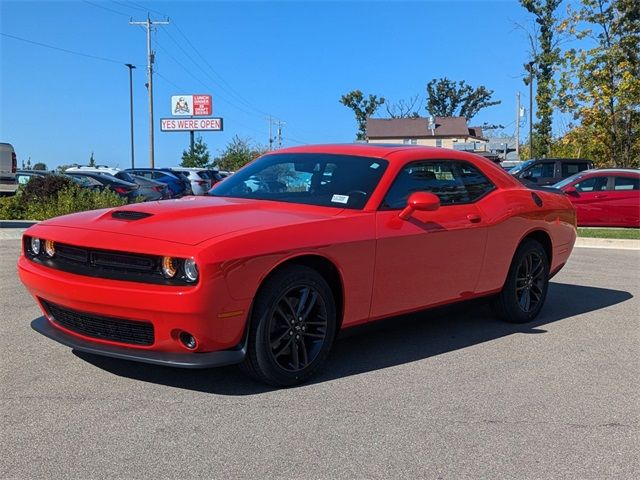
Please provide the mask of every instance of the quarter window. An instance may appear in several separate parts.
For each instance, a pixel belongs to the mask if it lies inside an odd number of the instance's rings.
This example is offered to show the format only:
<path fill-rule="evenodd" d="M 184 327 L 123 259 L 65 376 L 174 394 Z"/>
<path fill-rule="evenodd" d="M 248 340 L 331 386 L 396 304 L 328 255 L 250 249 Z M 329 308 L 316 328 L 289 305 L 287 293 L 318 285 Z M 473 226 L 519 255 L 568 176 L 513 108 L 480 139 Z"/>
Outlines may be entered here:
<path fill-rule="evenodd" d="M 585 162 L 574 163 L 568 162 L 561 162 L 562 178 L 567 177 L 588 169 L 589 165 Z"/>
<path fill-rule="evenodd" d="M 439 197 L 442 205 L 464 204 L 474 202 L 496 187 L 475 167 L 469 163 L 457 161 L 425 161 L 412 163 L 400 171 L 388 192 L 382 205 L 382 209 L 397 209 L 404 208 L 411 193 L 422 191 L 431 192 Z"/>
<path fill-rule="evenodd" d="M 614 190 L 618 191 L 629 190 L 639 190 L 639 183 L 640 183 L 638 178 L 628 177 L 615 177 L 614 184 Z"/>

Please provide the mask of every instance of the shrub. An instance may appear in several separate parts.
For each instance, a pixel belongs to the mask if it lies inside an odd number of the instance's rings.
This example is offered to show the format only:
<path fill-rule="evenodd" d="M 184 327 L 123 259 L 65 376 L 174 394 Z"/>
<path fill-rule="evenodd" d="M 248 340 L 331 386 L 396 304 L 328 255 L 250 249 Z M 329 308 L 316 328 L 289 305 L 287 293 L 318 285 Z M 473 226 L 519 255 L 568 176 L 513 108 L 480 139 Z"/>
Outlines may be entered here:
<path fill-rule="evenodd" d="M 42 179 L 36 178 L 32 179 L 24 188 L 20 188 L 17 194 L 11 197 L 0 198 L 0 218 L 5 219 L 28 220 L 42 220 L 62 215 L 89 210 L 115 207 L 127 204 L 126 200 L 110 190 L 99 191 L 91 190 L 81 187 L 64 177 L 50 175 L 43 179 L 53 178 L 57 180 L 42 182 L 35 182 Z M 36 186 L 30 186 L 34 181 Z"/>

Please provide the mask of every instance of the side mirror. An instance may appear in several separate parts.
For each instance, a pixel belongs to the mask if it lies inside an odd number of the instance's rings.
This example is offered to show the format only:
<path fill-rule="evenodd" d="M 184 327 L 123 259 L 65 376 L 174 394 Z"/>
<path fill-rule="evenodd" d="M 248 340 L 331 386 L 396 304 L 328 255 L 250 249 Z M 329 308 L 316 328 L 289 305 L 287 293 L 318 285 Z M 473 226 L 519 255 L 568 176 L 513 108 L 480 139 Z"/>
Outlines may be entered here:
<path fill-rule="evenodd" d="M 577 189 L 573 186 L 569 186 L 564 189 L 564 192 L 568 195 L 576 197 L 580 196 L 579 195 L 579 193 Z"/>
<path fill-rule="evenodd" d="M 440 206 L 440 198 L 434 194 L 427 192 L 414 192 L 408 197 L 407 206 L 403 209 L 399 215 L 400 218 L 407 221 L 412 215 L 414 211 L 432 211 L 437 210 Z"/>

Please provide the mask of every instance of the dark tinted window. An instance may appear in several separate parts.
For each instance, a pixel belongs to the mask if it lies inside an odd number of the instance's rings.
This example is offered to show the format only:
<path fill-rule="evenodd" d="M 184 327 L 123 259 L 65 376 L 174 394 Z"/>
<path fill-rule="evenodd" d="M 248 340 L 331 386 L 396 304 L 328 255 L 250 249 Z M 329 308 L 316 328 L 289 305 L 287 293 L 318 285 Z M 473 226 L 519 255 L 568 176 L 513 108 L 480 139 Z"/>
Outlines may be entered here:
<path fill-rule="evenodd" d="M 135 180 L 129 173 L 121 171 L 115 174 L 115 177 L 122 180 L 132 183 L 135 183 Z"/>
<path fill-rule="evenodd" d="M 344 208 L 361 209 L 366 204 L 387 166 L 387 161 L 381 159 L 355 156 L 327 154 L 292 153 L 265 155 L 214 187 L 209 194 L 215 196 L 248 198 Z"/>
<path fill-rule="evenodd" d="M 561 162 L 561 171 L 562 177 L 567 177 L 575 174 L 581 171 L 588 169 L 589 165 L 585 162 Z"/>
<path fill-rule="evenodd" d="M 397 209 L 404 208 L 411 193 L 425 191 L 433 193 L 439 197 L 442 205 L 448 205 L 474 202 L 496 187 L 475 167 L 467 162 L 451 161 L 425 161 L 412 163 L 399 172 L 383 202 L 383 209 Z"/>
<path fill-rule="evenodd" d="M 574 186 L 577 190 L 581 192 L 585 192 L 602 191 L 607 189 L 607 177 L 602 176 L 600 177 L 591 177 L 581 181 L 575 184 Z"/>
<path fill-rule="evenodd" d="M 639 190 L 639 178 L 627 177 L 615 177 L 614 184 L 614 190 L 618 191 L 631 190 Z"/>
<path fill-rule="evenodd" d="M 528 170 L 531 172 L 531 178 L 550 178 L 554 177 L 554 172 L 555 162 L 546 162 L 544 163 L 540 163 L 536 164 Z"/>

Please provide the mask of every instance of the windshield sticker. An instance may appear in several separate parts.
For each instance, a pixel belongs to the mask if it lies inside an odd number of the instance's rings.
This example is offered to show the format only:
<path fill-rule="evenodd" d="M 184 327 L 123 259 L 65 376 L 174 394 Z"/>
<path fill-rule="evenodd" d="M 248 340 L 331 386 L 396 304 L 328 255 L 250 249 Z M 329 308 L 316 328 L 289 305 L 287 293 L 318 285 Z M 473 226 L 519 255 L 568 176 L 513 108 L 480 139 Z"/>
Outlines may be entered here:
<path fill-rule="evenodd" d="M 336 203 L 347 204 L 349 200 L 349 196 L 345 195 L 334 194 L 331 199 L 332 202 Z"/>
<path fill-rule="evenodd" d="M 370 165 L 371 170 L 372 169 L 378 169 L 380 166 L 380 164 L 375 162 Z"/>

